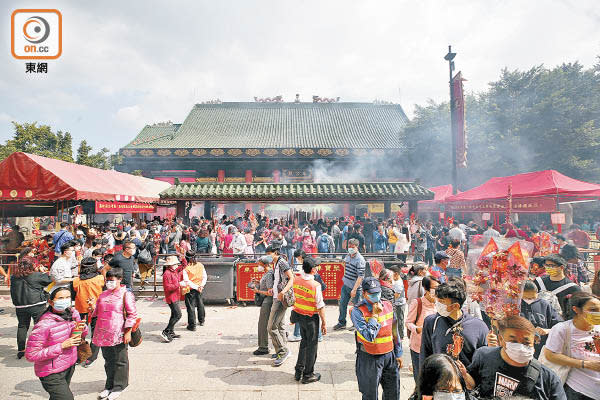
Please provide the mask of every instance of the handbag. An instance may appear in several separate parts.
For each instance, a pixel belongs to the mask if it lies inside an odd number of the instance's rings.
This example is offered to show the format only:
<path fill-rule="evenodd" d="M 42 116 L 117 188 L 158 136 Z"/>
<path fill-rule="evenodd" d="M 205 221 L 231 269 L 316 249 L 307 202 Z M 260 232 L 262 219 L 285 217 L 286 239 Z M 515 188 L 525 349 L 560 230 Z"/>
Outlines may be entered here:
<path fill-rule="evenodd" d="M 265 296 L 258 293 L 255 293 L 254 296 L 254 304 L 259 307 L 263 305 L 262 304 L 264 300 Z"/>
<path fill-rule="evenodd" d="M 80 364 L 86 361 L 92 354 L 92 350 L 90 344 L 86 340 L 82 339 L 81 343 L 78 345 L 77 350 L 77 362 Z"/>
<path fill-rule="evenodd" d="M 189 286 L 184 286 L 186 287 L 180 287 L 180 293 L 181 297 L 183 297 L 187 294 L 190 293 L 190 289 L 191 290 Z"/>
<path fill-rule="evenodd" d="M 295 301 L 295 296 L 294 291 L 295 290 L 291 289 L 284 294 L 282 300 L 282 304 L 287 307 L 291 307 L 294 305 Z"/>
<path fill-rule="evenodd" d="M 144 264 L 152 264 L 152 256 L 150 252 L 146 246 L 138 255 L 138 262 Z"/>
<path fill-rule="evenodd" d="M 131 329 L 131 340 L 129 344 L 130 347 L 136 347 L 140 344 L 141 344 L 143 340 L 142 333 L 140 328 L 141 322 L 141 318 L 137 318 L 135 323 L 133 327 Z M 126 292 L 123 296 L 123 314 L 125 321 L 127 318 L 127 313 L 125 307 L 125 298 Z"/>
<path fill-rule="evenodd" d="M 281 303 L 286 307 L 292 307 L 295 302 L 295 296 L 293 288 L 290 288 L 283 296 Z M 282 274 L 281 269 L 279 269 L 280 280 L 277 286 L 278 291 L 281 292 L 282 290 L 287 284 L 290 280 L 286 276 Z M 281 261 L 281 257 L 277 262 Z"/>
<path fill-rule="evenodd" d="M 567 379 L 571 369 L 571 367 L 562 365 L 556 364 L 550 361 L 546 358 L 545 353 L 546 345 L 544 345 L 541 350 L 539 358 L 539 362 L 550 369 L 559 377 L 563 384 L 565 383 Z M 570 345 L 571 341 L 571 326 L 572 322 L 567 322 L 567 329 L 565 341 L 563 345 L 562 354 L 571 357 Z"/>

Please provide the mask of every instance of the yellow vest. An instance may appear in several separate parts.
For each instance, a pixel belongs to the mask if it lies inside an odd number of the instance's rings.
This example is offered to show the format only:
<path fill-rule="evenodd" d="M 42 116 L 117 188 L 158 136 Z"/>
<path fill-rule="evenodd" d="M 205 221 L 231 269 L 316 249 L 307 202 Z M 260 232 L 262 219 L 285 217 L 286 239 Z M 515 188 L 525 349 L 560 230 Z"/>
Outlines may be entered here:
<path fill-rule="evenodd" d="M 317 311 L 316 296 L 317 286 L 320 284 L 313 279 L 309 280 L 302 278 L 302 276 L 295 276 L 293 288 L 295 296 L 294 311 L 300 314 L 310 316 L 314 315 Z"/>
<path fill-rule="evenodd" d="M 388 229 L 388 241 L 390 244 L 394 244 L 397 243 L 398 238 L 396 236 L 394 232 L 393 227 L 392 229 Z"/>
<path fill-rule="evenodd" d="M 205 270 L 203 264 L 199 262 L 197 262 L 193 264 L 189 264 L 186 268 L 186 271 L 190 280 L 191 281 L 195 284 L 200 286 L 202 282 L 205 272 Z"/>

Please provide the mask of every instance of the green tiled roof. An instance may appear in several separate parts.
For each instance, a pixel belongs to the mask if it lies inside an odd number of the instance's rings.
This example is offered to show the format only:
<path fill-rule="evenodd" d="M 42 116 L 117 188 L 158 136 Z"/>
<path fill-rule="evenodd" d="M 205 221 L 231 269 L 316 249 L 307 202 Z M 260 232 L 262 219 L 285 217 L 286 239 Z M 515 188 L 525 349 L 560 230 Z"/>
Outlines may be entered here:
<path fill-rule="evenodd" d="M 171 141 L 181 124 L 165 123 L 159 123 L 152 125 L 146 125 L 134 140 L 128 144 L 125 148 L 154 148 L 158 145 L 160 148 L 160 143 L 167 143 Z"/>
<path fill-rule="evenodd" d="M 362 103 L 281 103 L 232 102 L 219 104 L 196 104 L 179 129 L 172 130 L 147 127 L 126 147 L 131 149 L 186 148 L 351 148 L 364 149 L 393 149 L 402 148 L 401 132 L 408 121 L 401 105 Z"/>
<path fill-rule="evenodd" d="M 327 183 L 285 183 L 281 184 L 261 183 L 240 184 L 234 183 L 213 183 L 209 184 L 197 183 L 182 183 L 171 186 L 160 194 L 162 200 L 201 200 L 234 201 L 323 201 L 331 200 L 336 201 L 381 201 L 388 200 L 397 201 L 433 199 L 434 193 L 416 183 L 405 182 L 383 183 L 376 183 L 345 183 L 341 184 Z"/>

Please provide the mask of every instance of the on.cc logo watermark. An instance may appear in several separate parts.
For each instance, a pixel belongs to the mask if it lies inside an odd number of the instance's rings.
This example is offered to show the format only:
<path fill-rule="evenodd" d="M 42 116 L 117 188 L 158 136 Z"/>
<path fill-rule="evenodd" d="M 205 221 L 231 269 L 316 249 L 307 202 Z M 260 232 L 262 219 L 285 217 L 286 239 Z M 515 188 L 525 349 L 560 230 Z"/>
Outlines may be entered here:
<path fill-rule="evenodd" d="M 14 57 L 18 59 L 55 59 L 61 56 L 62 50 L 62 15 L 57 9 L 18 9 L 13 12 L 11 18 L 11 51 Z"/>

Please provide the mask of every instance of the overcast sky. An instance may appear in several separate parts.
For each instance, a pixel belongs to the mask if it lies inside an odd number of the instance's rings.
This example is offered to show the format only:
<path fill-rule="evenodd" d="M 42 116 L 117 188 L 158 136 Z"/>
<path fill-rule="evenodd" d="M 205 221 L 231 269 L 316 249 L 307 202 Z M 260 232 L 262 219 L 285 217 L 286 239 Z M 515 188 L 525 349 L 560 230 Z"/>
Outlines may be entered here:
<path fill-rule="evenodd" d="M 448 65 L 443 59 L 449 43 L 457 53 L 456 66 L 469 81 L 464 84 L 468 91 L 484 90 L 489 82 L 497 79 L 502 68 L 526 69 L 539 64 L 548 66 L 577 61 L 590 68 L 600 53 L 600 0 L 526 1 L 363 0 L 357 1 L 254 0 L 168 1 L 128 0 L 124 1 L 2 1 L 0 23 L 3 38 L 0 42 L 0 143 L 13 136 L 11 121 L 46 123 L 55 130 L 70 131 L 74 138 L 74 151 L 83 138 L 96 148 L 107 147 L 114 151 L 126 144 L 148 123 L 164 121 L 182 122 L 195 103 L 217 98 L 226 101 L 253 101 L 253 96 L 266 97 L 281 95 L 289 102 L 300 92 L 302 101 L 311 101 L 312 95 L 368 102 L 379 99 L 400 103 L 410 117 L 415 104 L 424 104 L 429 98 L 440 101 L 448 98 Z M 15 8 L 37 8 L 41 6 L 59 9 L 63 16 L 63 55 L 57 60 L 49 61 L 49 74 L 25 75 L 25 61 L 14 59 L 10 53 L 10 15 Z"/>

